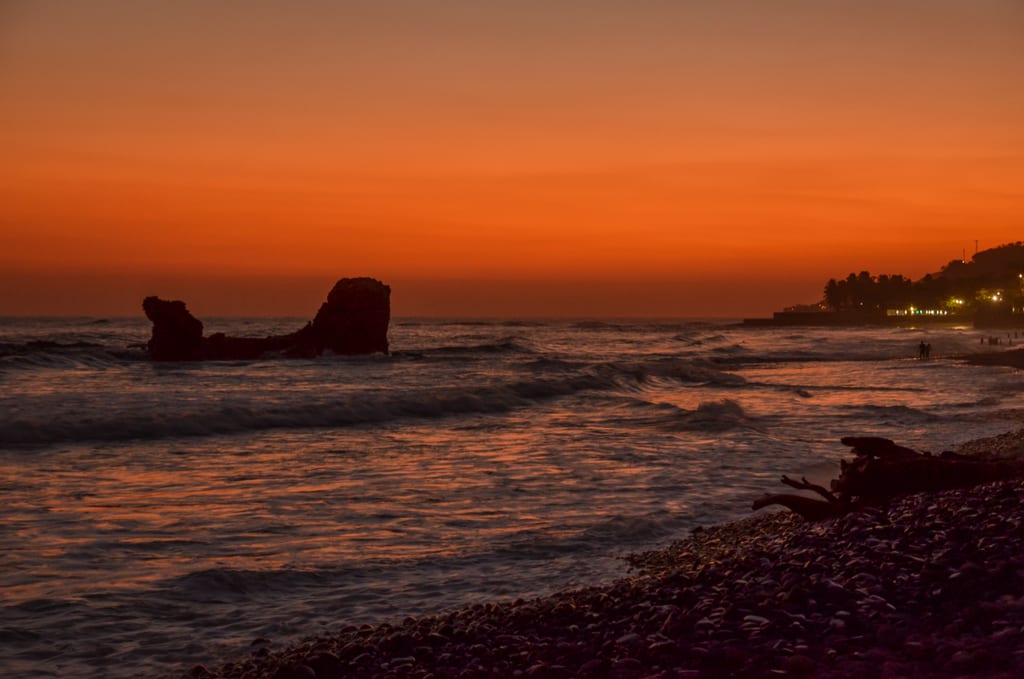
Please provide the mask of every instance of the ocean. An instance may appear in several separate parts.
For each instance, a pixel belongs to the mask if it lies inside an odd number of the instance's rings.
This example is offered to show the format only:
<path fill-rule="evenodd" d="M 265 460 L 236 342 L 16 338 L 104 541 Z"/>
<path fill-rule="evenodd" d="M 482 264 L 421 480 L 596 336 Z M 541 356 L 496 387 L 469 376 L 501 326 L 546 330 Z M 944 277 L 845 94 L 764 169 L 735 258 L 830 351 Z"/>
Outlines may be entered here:
<path fill-rule="evenodd" d="M 396 319 L 391 323 L 391 356 L 168 364 L 147 362 L 143 348 L 151 326 L 143 319 L 0 319 L 0 670 L 4 677 L 179 677 L 199 662 L 211 667 L 247 655 L 255 639 L 278 646 L 353 624 L 394 621 L 480 602 L 532 597 L 628 575 L 622 555 L 668 543 L 697 527 L 748 516 L 751 501 L 764 492 L 779 492 L 782 473 L 824 482 L 836 473 L 843 435 L 877 435 L 932 452 L 1020 427 L 1024 381 L 1012 368 L 968 366 L 952 356 L 998 350 L 971 328 L 745 328 L 732 321 L 531 321 Z M 205 319 L 207 332 L 259 336 L 295 330 L 305 321 L 293 319 Z M 933 346 L 930 360 L 916 358 L 922 339 Z"/>

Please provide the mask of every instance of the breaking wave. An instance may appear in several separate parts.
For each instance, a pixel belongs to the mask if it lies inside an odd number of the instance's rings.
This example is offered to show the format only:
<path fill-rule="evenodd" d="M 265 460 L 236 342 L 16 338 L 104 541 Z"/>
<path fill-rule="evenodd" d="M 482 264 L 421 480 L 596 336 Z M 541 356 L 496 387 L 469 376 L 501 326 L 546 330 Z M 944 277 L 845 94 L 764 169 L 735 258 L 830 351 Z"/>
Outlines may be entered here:
<path fill-rule="evenodd" d="M 693 411 L 682 411 L 672 425 L 673 429 L 681 431 L 725 431 L 742 427 L 751 427 L 754 423 L 753 417 L 749 416 L 739 403 L 729 398 L 716 401 L 703 402 Z"/>
<path fill-rule="evenodd" d="M 840 406 L 842 410 L 855 412 L 859 415 L 867 415 L 884 419 L 895 419 L 899 421 L 933 421 L 943 419 L 938 415 L 913 407 L 901 405 L 872 405 L 858 405 Z"/>
<path fill-rule="evenodd" d="M 433 347 L 417 351 L 416 354 L 421 356 L 449 358 L 453 356 L 470 356 L 478 354 L 530 353 L 531 349 L 518 338 L 508 338 L 497 341 L 478 344 L 452 345 Z"/>
<path fill-rule="evenodd" d="M 648 401 L 638 398 L 619 397 L 619 403 L 612 409 L 619 414 L 611 422 L 624 426 L 657 428 L 670 431 L 694 431 L 721 432 L 744 427 L 754 427 L 758 424 L 755 418 L 747 413 L 737 401 L 728 399 L 701 402 L 695 409 L 689 410 L 670 403 Z"/>
<path fill-rule="evenodd" d="M 262 401 L 229 400 L 212 402 L 204 406 L 177 402 L 166 408 L 150 407 L 143 410 L 125 408 L 120 412 L 94 412 L 82 419 L 40 412 L 37 417 L 22 417 L 0 423 L 0 443 L 25 445 L 87 440 L 109 441 L 226 434 L 255 430 L 351 426 L 407 418 L 432 418 L 471 413 L 496 413 L 530 405 L 538 401 L 590 389 L 607 388 L 607 380 L 596 376 L 580 375 L 568 380 L 542 379 L 466 388 L 456 387 L 399 391 L 340 393 L 327 400 L 310 393 L 294 402 L 267 403 Z"/>
<path fill-rule="evenodd" d="M 531 378 L 486 384 L 369 390 L 307 389 L 290 396 L 267 400 L 252 396 L 204 394 L 197 398 L 195 394 L 160 396 L 145 403 L 130 398 L 111 403 L 99 410 L 82 401 L 81 407 L 63 407 L 56 412 L 45 408 L 28 409 L 0 418 L 0 444 L 24 446 L 77 441 L 115 441 L 233 434 L 248 431 L 356 426 L 413 418 L 440 418 L 471 414 L 503 413 L 586 391 L 628 393 L 674 384 L 729 386 L 746 383 L 741 377 L 698 364 L 681 361 L 656 361 L 645 363 L 604 363 L 569 371 L 539 371 Z M 730 405 L 719 412 L 714 404 L 700 407 L 697 413 L 672 425 L 687 428 L 725 428 L 738 425 L 738 414 Z"/>

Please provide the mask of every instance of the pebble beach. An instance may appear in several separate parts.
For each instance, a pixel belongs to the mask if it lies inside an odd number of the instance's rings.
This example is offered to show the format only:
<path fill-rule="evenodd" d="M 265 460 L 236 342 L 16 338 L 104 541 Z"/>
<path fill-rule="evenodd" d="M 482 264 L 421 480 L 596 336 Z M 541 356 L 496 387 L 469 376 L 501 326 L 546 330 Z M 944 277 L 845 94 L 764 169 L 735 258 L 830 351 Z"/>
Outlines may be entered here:
<path fill-rule="evenodd" d="M 827 521 L 808 523 L 785 511 L 766 513 L 723 525 L 696 529 L 688 538 L 661 549 L 628 556 L 627 576 L 613 582 L 534 599 L 481 604 L 438 615 L 406 619 L 398 624 L 352 626 L 281 649 L 268 639 L 255 639 L 248 656 L 220 666 L 194 666 L 187 675 L 200 678 L 328 679 L 338 677 L 417 678 L 468 677 L 866 677 L 1024 677 L 1024 479 L 1009 479 L 972 488 L 906 496 L 887 505 Z M 998 457 L 1024 458 L 1024 429 L 962 445 L 959 452 Z"/>

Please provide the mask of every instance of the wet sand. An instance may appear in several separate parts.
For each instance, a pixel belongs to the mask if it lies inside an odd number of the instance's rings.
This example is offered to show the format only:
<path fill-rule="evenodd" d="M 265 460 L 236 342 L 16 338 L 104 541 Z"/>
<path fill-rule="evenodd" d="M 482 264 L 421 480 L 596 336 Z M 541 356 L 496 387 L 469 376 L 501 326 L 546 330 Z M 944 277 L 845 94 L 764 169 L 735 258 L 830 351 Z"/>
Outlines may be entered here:
<path fill-rule="evenodd" d="M 190 676 L 326 679 L 336 677 L 705 677 L 1024 676 L 1024 480 L 1014 479 L 967 489 L 906 496 L 882 508 L 853 513 L 834 520 L 807 524 L 788 512 L 777 512 L 696 531 L 687 539 L 662 549 L 629 556 L 630 576 L 609 584 L 559 593 L 546 598 L 486 604 L 393 625 L 352 627 L 281 650 L 259 640 L 249 656 L 219 668 L 193 667 Z M 963 445 L 962 452 L 1024 458 L 1023 430 Z"/>

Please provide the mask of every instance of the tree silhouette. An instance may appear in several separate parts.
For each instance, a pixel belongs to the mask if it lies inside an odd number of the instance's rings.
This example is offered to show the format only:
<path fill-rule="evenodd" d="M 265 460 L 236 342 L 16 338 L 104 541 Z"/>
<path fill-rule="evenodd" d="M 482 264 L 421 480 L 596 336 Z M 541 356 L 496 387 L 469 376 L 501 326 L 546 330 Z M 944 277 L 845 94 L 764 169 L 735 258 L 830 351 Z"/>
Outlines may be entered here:
<path fill-rule="evenodd" d="M 952 260 L 936 274 L 927 274 L 917 281 L 912 281 L 901 274 L 883 274 L 876 277 L 864 270 L 858 274 L 850 273 L 844 280 L 830 279 L 824 287 L 824 303 L 830 308 L 837 311 L 857 310 L 882 312 L 890 308 L 907 308 L 942 309 L 952 305 L 958 309 L 969 309 L 980 301 L 990 302 L 997 292 L 1007 302 L 1010 310 L 1024 307 L 1024 244 L 1017 242 L 1004 245 L 977 253 L 970 262 Z M 953 304 L 954 299 L 961 301 Z"/>

